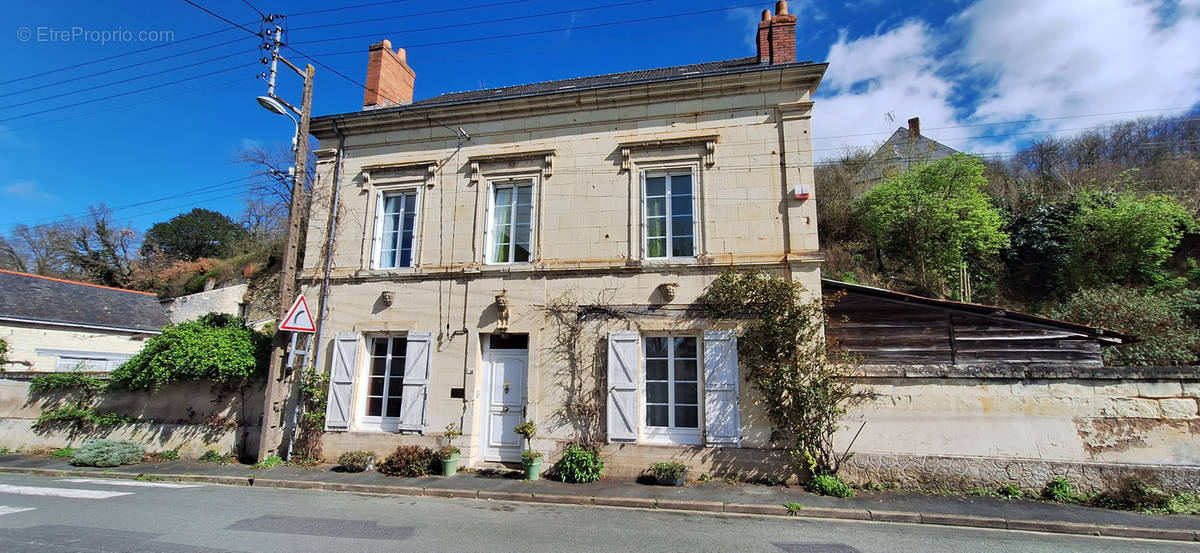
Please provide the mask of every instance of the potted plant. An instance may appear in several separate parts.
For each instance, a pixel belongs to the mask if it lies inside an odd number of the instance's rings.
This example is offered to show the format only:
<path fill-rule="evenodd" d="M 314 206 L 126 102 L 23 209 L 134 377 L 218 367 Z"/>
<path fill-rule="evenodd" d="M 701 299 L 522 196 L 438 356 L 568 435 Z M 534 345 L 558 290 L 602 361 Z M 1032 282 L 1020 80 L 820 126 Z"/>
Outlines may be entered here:
<path fill-rule="evenodd" d="M 439 455 L 442 465 L 442 476 L 450 476 L 456 474 L 458 467 L 460 449 L 452 444 L 453 439 L 462 435 L 461 430 L 457 427 L 456 423 L 451 422 L 446 427 L 443 435 L 447 444 L 439 450 Z"/>
<path fill-rule="evenodd" d="M 532 420 L 528 420 L 514 427 L 514 432 L 525 437 L 526 447 L 522 454 L 522 462 L 526 476 L 526 480 L 532 481 L 540 479 L 540 475 L 542 462 L 542 453 L 531 449 L 531 442 L 532 438 L 536 433 L 536 426 Z"/>
<path fill-rule="evenodd" d="M 656 462 L 651 465 L 651 472 L 659 485 L 680 486 L 684 485 L 686 474 L 688 470 L 688 466 L 675 462 Z"/>

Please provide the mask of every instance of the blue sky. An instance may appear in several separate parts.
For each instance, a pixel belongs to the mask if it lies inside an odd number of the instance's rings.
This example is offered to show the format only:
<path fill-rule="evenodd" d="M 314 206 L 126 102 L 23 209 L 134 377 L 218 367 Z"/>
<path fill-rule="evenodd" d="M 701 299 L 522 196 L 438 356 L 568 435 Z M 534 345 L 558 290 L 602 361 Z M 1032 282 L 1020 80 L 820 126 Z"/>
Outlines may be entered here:
<path fill-rule="evenodd" d="M 8 6 L 0 38 L 0 199 L 0 230 L 80 214 L 101 201 L 116 209 L 116 219 L 139 230 L 199 206 L 237 216 L 248 168 L 231 161 L 246 145 L 285 143 L 293 129 L 289 119 L 266 112 L 253 101 L 266 87 L 259 79 L 258 39 L 180 1 L 108 3 L 47 1 Z M 875 0 L 856 3 L 791 2 L 791 12 L 798 14 L 798 59 L 831 62 L 814 114 L 814 148 L 819 159 L 831 159 L 850 147 L 872 146 L 913 116 L 921 116 L 924 133 L 962 151 L 1004 154 L 1048 133 L 1063 136 L 1116 119 L 1190 112 L 1200 100 L 1200 0 L 1095 0 L 936 2 Z M 368 44 L 384 38 L 405 49 L 417 75 L 417 99 L 442 93 L 754 55 L 754 29 L 761 10 L 775 2 L 627 0 L 465 0 L 451 4 L 429 0 L 352 0 L 342 3 L 253 1 L 264 12 L 288 14 L 289 43 L 352 79 L 363 82 Z M 362 88 L 318 65 L 314 102 L 316 115 L 359 109 Z M 241 1 L 195 0 L 211 10 L 258 31 L 258 14 Z M 300 82 L 288 76 L 278 88 L 284 98 L 298 99 Z"/>

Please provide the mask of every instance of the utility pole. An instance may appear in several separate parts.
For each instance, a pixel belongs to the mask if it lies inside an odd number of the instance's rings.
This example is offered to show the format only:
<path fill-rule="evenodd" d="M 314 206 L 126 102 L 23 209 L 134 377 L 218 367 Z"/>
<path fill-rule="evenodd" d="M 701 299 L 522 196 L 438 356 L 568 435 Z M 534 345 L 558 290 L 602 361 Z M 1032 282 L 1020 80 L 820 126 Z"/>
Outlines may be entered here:
<path fill-rule="evenodd" d="M 292 186 L 288 228 L 279 288 L 278 321 L 282 322 L 296 295 L 297 264 L 305 181 L 307 174 L 308 142 L 314 74 L 314 67 L 309 63 L 303 71 L 278 53 L 282 45 L 282 27 L 274 22 L 282 16 L 271 15 L 264 18 L 264 22 L 273 26 L 270 48 L 270 65 L 268 94 L 258 98 L 259 103 L 272 112 L 288 115 L 296 124 L 293 148 L 295 157 L 292 172 Z M 265 396 L 257 459 L 262 460 L 272 455 L 279 455 L 288 451 L 287 442 L 292 439 L 293 429 L 285 428 L 294 424 L 286 407 L 289 399 L 297 400 L 299 378 L 283 363 L 287 342 L 282 331 L 277 330 L 274 337 Z M 277 63 L 282 62 L 304 80 L 301 106 L 299 110 L 274 94 Z M 298 120 L 286 111 L 298 113 Z"/>

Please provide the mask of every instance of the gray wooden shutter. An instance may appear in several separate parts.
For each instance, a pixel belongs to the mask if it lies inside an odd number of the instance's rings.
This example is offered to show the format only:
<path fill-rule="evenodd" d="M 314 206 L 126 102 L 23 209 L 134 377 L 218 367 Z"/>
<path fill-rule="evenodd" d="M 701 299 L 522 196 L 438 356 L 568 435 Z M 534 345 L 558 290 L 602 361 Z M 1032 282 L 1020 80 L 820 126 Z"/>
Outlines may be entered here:
<path fill-rule="evenodd" d="M 637 440 L 638 412 L 637 381 L 638 345 L 639 334 L 635 331 L 614 331 L 608 333 L 608 352 L 607 373 L 608 377 L 607 412 L 607 430 L 609 442 L 632 442 Z"/>
<path fill-rule="evenodd" d="M 432 346 L 432 333 L 427 331 L 413 331 L 408 333 L 399 426 L 399 430 L 416 431 L 423 431 L 425 427 Z"/>
<path fill-rule="evenodd" d="M 739 394 L 739 379 L 737 349 L 737 341 L 732 331 L 705 331 L 703 335 L 704 339 L 704 369 L 705 379 L 704 388 L 706 443 L 711 446 L 727 446 L 740 447 L 741 437 Z"/>
<path fill-rule="evenodd" d="M 338 333 L 334 339 L 331 365 L 325 429 L 329 431 L 348 431 L 351 412 L 355 374 L 357 370 L 356 360 L 359 347 L 359 336 L 355 333 Z"/>

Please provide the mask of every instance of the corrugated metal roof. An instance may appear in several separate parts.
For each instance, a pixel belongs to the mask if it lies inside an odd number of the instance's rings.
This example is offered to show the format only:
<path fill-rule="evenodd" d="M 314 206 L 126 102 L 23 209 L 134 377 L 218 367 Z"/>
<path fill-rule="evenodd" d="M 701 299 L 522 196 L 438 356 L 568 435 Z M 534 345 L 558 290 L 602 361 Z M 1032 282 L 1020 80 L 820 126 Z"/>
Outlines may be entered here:
<path fill-rule="evenodd" d="M 0 318 L 6 318 L 57 324 L 75 325 L 155 332 L 159 331 L 169 322 L 155 294 L 113 288 L 34 275 L 0 270 Z"/>

